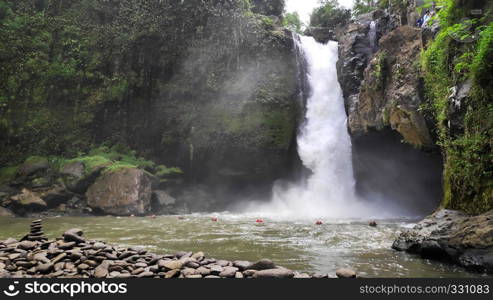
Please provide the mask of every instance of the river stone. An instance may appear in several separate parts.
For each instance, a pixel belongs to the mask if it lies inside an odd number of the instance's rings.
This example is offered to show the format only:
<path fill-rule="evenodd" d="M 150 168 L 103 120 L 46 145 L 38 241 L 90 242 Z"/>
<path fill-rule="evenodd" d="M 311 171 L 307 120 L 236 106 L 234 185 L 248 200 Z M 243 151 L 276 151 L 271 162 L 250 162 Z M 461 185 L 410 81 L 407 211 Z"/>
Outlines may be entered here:
<path fill-rule="evenodd" d="M 54 264 L 60 261 L 67 256 L 67 253 L 63 252 L 64 253 L 61 253 L 54 258 L 54 259 L 50 262 Z"/>
<path fill-rule="evenodd" d="M 15 239 L 13 238 L 9 238 L 5 240 L 2 242 L 6 245 L 10 245 L 19 242 Z"/>
<path fill-rule="evenodd" d="M 77 178 L 81 178 L 84 176 L 85 164 L 79 161 L 76 161 L 65 164 L 59 172 L 63 175 L 69 176 L 79 179 Z"/>
<path fill-rule="evenodd" d="M 175 260 L 171 261 L 164 261 L 162 264 L 163 267 L 168 270 L 181 269 L 183 265 L 184 264 L 180 261 L 178 260 Z"/>
<path fill-rule="evenodd" d="M 225 260 L 219 260 L 215 263 L 222 267 L 225 267 L 230 265 L 230 262 Z"/>
<path fill-rule="evenodd" d="M 145 263 L 143 262 L 137 262 L 139 263 L 135 263 L 134 266 L 139 268 L 140 267 L 145 268 L 149 266 Z"/>
<path fill-rule="evenodd" d="M 132 271 L 131 274 L 133 275 L 137 275 L 145 271 L 145 269 L 141 267 L 142 268 L 138 268 Z"/>
<path fill-rule="evenodd" d="M 14 215 L 11 211 L 6 208 L 2 207 L 0 207 L 0 217 L 13 217 Z"/>
<path fill-rule="evenodd" d="M 481 272 L 493 273 L 493 210 L 480 215 L 474 216 L 468 215 L 459 211 L 443 209 L 434 213 L 420 222 L 412 229 L 402 232 L 394 243 L 392 247 L 397 250 L 418 254 L 425 258 L 430 258 L 442 260 L 445 259 L 462 266 L 470 270 Z"/>
<path fill-rule="evenodd" d="M 206 276 L 211 274 L 211 270 L 205 267 L 201 266 L 202 267 L 197 268 L 197 272 L 199 272 L 202 276 Z"/>
<path fill-rule="evenodd" d="M 191 257 L 197 260 L 198 261 L 202 260 L 205 256 L 204 252 L 200 251 L 201 252 L 194 253 Z"/>
<path fill-rule="evenodd" d="M 18 261 L 14 264 L 19 267 L 30 268 L 36 265 L 36 263 L 32 261 Z"/>
<path fill-rule="evenodd" d="M 59 262 L 54 264 L 54 269 L 55 271 L 59 271 L 63 269 L 64 269 L 65 263 L 63 262 Z"/>
<path fill-rule="evenodd" d="M 312 277 L 308 274 L 304 273 L 299 274 L 301 273 L 296 273 L 298 274 L 295 274 L 294 278 L 299 279 L 308 279 Z"/>
<path fill-rule="evenodd" d="M 271 261 L 267 259 L 262 259 L 250 265 L 245 269 L 258 270 L 262 270 L 275 269 L 276 267 L 276 265 Z"/>
<path fill-rule="evenodd" d="M 118 278 L 121 274 L 121 273 L 117 271 L 113 271 L 109 273 L 109 277 L 114 278 Z"/>
<path fill-rule="evenodd" d="M 155 276 L 156 275 L 152 272 L 148 271 L 145 271 L 137 275 L 138 278 L 147 278 Z"/>
<path fill-rule="evenodd" d="M 34 254 L 33 259 L 37 261 L 39 261 L 43 263 L 47 263 L 51 261 L 47 258 L 47 252 L 42 252 Z"/>
<path fill-rule="evenodd" d="M 14 254 L 9 254 L 7 257 L 11 260 L 15 260 L 17 258 L 21 256 L 21 254 L 19 253 L 12 253 Z"/>
<path fill-rule="evenodd" d="M 243 270 L 243 275 L 247 277 L 253 276 L 257 271 L 255 270 L 245 270 L 244 272 Z"/>
<path fill-rule="evenodd" d="M 81 237 L 82 235 L 83 237 L 83 230 L 82 230 L 78 228 L 74 228 L 70 229 L 64 232 L 64 236 L 66 234 L 73 234 Z"/>
<path fill-rule="evenodd" d="M 185 277 L 189 279 L 201 279 L 202 277 L 202 275 L 198 274 L 195 274 L 191 275 L 186 275 Z"/>
<path fill-rule="evenodd" d="M 73 248 L 76 244 L 76 242 L 61 242 L 58 244 L 58 248 L 61 249 L 65 250 Z"/>
<path fill-rule="evenodd" d="M 108 276 L 108 269 L 110 265 L 110 262 L 108 261 L 103 261 L 100 265 L 95 268 L 94 275 L 97 278 L 104 278 Z"/>
<path fill-rule="evenodd" d="M 67 201 L 71 199 L 74 195 L 70 192 L 63 186 L 57 184 L 55 185 L 50 187 L 48 190 L 44 191 L 40 194 L 41 198 L 45 201 L 49 209 L 50 208 L 54 208 L 58 207 L 60 209 L 66 208 L 66 205 Z M 59 207 L 62 206 L 62 208 Z"/>
<path fill-rule="evenodd" d="M 173 278 L 177 276 L 180 272 L 179 269 L 173 269 L 175 270 L 171 270 L 165 273 L 165 278 Z"/>
<path fill-rule="evenodd" d="M 37 266 L 37 271 L 43 274 L 46 274 L 50 272 L 53 268 L 53 264 L 49 263 L 45 263 L 47 264 L 41 264 Z"/>
<path fill-rule="evenodd" d="M 39 171 L 43 171 L 48 169 L 49 167 L 49 160 L 43 157 L 33 156 L 28 158 L 27 158 L 24 163 L 20 166 L 18 172 L 22 175 L 27 176 L 35 173 Z"/>
<path fill-rule="evenodd" d="M 82 270 L 86 270 L 90 268 L 91 267 L 87 264 L 83 263 L 81 265 L 80 263 L 77 267 L 77 269 Z"/>
<path fill-rule="evenodd" d="M 207 275 L 209 276 L 205 276 L 204 278 L 211 279 L 220 279 L 221 277 L 214 275 Z"/>
<path fill-rule="evenodd" d="M 258 271 L 253 274 L 253 278 L 290 278 L 294 277 L 294 272 L 290 270 L 283 268 L 279 268 L 275 269 L 267 269 Z"/>
<path fill-rule="evenodd" d="M 227 266 L 223 268 L 223 271 L 218 275 L 221 277 L 231 278 L 235 276 L 235 275 L 238 270 L 238 268 L 234 267 Z"/>
<path fill-rule="evenodd" d="M 20 242 L 17 246 L 17 248 L 24 250 L 30 250 L 36 247 L 36 243 L 31 241 L 26 241 L 28 240 Z"/>
<path fill-rule="evenodd" d="M 196 275 L 200 273 L 195 269 L 191 268 L 186 268 L 181 270 L 181 274 L 183 274 L 183 276 Z"/>
<path fill-rule="evenodd" d="M 49 275 L 50 278 L 57 278 L 63 275 L 65 273 L 61 270 L 59 270 L 55 272 L 50 274 Z"/>
<path fill-rule="evenodd" d="M 158 206 L 158 208 L 164 208 L 175 205 L 176 203 L 176 199 L 170 195 L 165 191 L 160 190 L 157 190 L 153 191 L 153 198 L 155 199 L 156 203 Z"/>
<path fill-rule="evenodd" d="M 101 242 L 97 242 L 93 244 L 92 248 L 96 250 L 105 249 L 106 247 L 107 246 L 103 243 Z"/>
<path fill-rule="evenodd" d="M 239 270 L 243 271 L 247 269 L 251 264 L 251 262 L 247 261 L 234 261 L 233 264 L 233 266 L 238 268 Z"/>
<path fill-rule="evenodd" d="M 132 168 L 124 168 L 113 172 L 108 172 L 97 178 L 95 182 L 88 190 L 86 194 L 88 206 L 108 214 L 128 216 L 133 214 L 140 215 L 148 213 L 151 208 L 152 186 L 154 178 L 143 170 Z"/>
<path fill-rule="evenodd" d="M 200 264 L 194 261 L 188 260 L 190 261 L 186 261 L 184 264 L 184 266 L 191 268 L 194 268 L 195 269 L 199 267 L 200 265 Z"/>
<path fill-rule="evenodd" d="M 191 252 L 177 252 L 175 255 L 177 258 L 182 259 L 182 260 L 186 258 L 190 258 L 191 257 L 193 253 Z"/>
<path fill-rule="evenodd" d="M 245 277 L 244 276 L 241 272 L 236 272 L 235 275 L 236 280 L 237 279 L 241 279 Z"/>
<path fill-rule="evenodd" d="M 342 278 L 356 278 L 357 273 L 353 270 L 346 268 L 341 268 L 336 271 L 336 273 L 337 277 Z"/>

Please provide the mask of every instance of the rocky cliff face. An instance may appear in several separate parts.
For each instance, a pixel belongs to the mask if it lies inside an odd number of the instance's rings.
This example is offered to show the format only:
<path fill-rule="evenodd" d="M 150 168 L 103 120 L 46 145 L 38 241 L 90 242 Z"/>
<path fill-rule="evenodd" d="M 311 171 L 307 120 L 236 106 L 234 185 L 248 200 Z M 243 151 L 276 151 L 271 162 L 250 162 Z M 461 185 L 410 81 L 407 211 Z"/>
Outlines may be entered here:
<path fill-rule="evenodd" d="M 220 194 L 234 192 L 251 185 L 261 190 L 286 173 L 292 161 L 296 161 L 295 138 L 298 116 L 296 65 L 291 34 L 278 27 L 284 1 L 255 1 L 253 8 L 242 0 L 188 1 L 62 1 L 52 0 L 33 4 L 28 1 L 2 1 L 1 34 L 9 43 L 2 44 L 2 73 L 8 80 L 1 82 L 2 96 L 0 103 L 0 144 L 3 150 L 0 160 L 1 165 L 16 164 L 31 154 L 71 156 L 103 142 L 128 145 L 149 159 L 168 165 L 182 167 L 188 182 L 205 184 L 211 190 L 217 182 L 227 189 Z"/>
<path fill-rule="evenodd" d="M 405 25 L 400 10 L 377 10 L 371 13 L 359 16 L 356 20 L 336 30 L 336 37 L 340 44 L 338 68 L 338 76 L 343 90 L 348 118 L 348 129 L 352 135 L 353 145 L 353 162 L 358 192 L 367 199 L 383 199 L 394 205 L 404 209 L 403 213 L 421 214 L 433 212 L 441 198 L 442 160 L 438 151 L 424 152 L 420 150 L 436 150 L 433 134 L 433 124 L 420 108 L 425 101 L 419 61 L 422 46 L 421 37 L 421 30 Z"/>
<path fill-rule="evenodd" d="M 420 109 L 424 99 L 419 60 L 422 47 L 421 42 L 421 29 L 406 26 L 402 26 L 391 32 L 380 39 L 379 49 L 372 58 L 364 72 L 364 81 L 361 87 L 357 103 L 351 103 L 349 118 L 349 126 L 353 134 L 358 135 L 373 130 L 377 130 L 388 127 L 398 132 L 405 142 L 417 147 L 433 147 L 434 143 L 431 136 L 431 131 Z"/>
<path fill-rule="evenodd" d="M 340 51 L 340 61 L 338 65 L 339 75 L 345 98 L 348 113 L 349 129 L 353 136 L 359 136 L 373 130 L 380 130 L 388 128 L 398 132 L 406 143 L 419 147 L 432 147 L 434 143 L 431 136 L 429 125 L 420 111 L 420 106 L 424 101 L 422 82 L 420 74 L 419 58 L 422 47 L 421 30 L 408 26 L 400 26 L 395 17 L 387 12 L 377 11 L 361 16 L 354 22 L 338 30 L 338 38 L 341 42 Z"/>

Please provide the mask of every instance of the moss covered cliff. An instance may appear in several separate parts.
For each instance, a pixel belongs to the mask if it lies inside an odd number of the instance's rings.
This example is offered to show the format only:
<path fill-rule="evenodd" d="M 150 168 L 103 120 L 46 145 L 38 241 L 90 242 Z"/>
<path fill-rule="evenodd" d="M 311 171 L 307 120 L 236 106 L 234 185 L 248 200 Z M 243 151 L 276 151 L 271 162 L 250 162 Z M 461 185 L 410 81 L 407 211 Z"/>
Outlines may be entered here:
<path fill-rule="evenodd" d="M 356 159 L 361 146 L 358 139 L 368 140 L 376 132 L 394 131 L 401 137 L 402 141 L 418 149 L 434 152 L 441 152 L 444 163 L 441 206 L 477 214 L 491 210 L 493 205 L 493 91 L 491 83 L 493 79 L 493 5 L 491 1 L 479 0 L 470 1 L 456 0 L 435 1 L 436 6 L 432 7 L 432 1 L 421 2 L 425 6 L 419 6 L 417 1 L 395 1 L 406 5 L 385 7 L 385 11 L 373 8 L 371 13 L 360 15 L 347 25 L 337 29 L 336 33 L 341 45 L 340 49 L 339 76 L 345 97 L 349 120 L 349 129 L 352 133 Z M 424 13 L 425 8 L 432 10 L 434 16 L 421 29 L 415 26 L 414 20 Z M 356 171 L 361 163 L 356 160 L 355 165 Z M 373 25 L 375 30 L 373 41 L 371 31 Z M 427 186 L 427 190 L 434 190 L 436 186 Z"/>
<path fill-rule="evenodd" d="M 46 0 L 30 1 L 4 1 L 0 2 L 0 146 L 0 166 L 15 165 L 31 155 L 54 155 L 72 157 L 103 143 L 127 145 L 142 155 L 159 163 L 181 167 L 189 179 L 199 181 L 221 181 L 224 176 L 243 182 L 270 182 L 285 172 L 292 158 L 298 115 L 296 67 L 291 35 L 279 26 L 284 1 L 215 0 L 211 1 L 188 0 L 120 1 L 87 0 L 79 1 Z"/>
<path fill-rule="evenodd" d="M 439 138 L 438 142 L 442 149 L 445 160 L 444 185 L 444 197 L 442 205 L 447 208 L 460 209 L 470 213 L 480 213 L 493 209 L 493 43 L 493 4 L 489 1 L 480 0 L 474 1 L 446 0 L 441 2 L 443 7 L 438 14 L 437 21 L 441 28 L 435 39 L 429 41 L 422 57 L 427 96 L 429 97 L 429 109 L 435 116 Z"/>

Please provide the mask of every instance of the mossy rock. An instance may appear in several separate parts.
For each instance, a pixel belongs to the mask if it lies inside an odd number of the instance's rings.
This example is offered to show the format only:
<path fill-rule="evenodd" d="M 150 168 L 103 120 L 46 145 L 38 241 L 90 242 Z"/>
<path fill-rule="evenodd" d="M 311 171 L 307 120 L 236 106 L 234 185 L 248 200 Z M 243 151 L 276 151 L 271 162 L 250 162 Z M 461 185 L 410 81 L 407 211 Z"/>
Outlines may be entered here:
<path fill-rule="evenodd" d="M 47 170 L 50 166 L 49 160 L 45 157 L 37 156 L 32 156 L 27 158 L 24 162 L 19 168 L 19 174 L 24 176 L 28 176 L 40 171 L 44 171 Z"/>

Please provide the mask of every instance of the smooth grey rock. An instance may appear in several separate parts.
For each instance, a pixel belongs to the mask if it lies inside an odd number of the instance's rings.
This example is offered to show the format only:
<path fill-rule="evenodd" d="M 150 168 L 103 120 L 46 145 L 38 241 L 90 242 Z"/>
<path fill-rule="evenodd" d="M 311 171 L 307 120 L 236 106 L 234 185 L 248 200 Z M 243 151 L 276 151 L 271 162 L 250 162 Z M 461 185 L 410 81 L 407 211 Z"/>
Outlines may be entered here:
<path fill-rule="evenodd" d="M 221 277 L 231 278 L 235 276 L 235 275 L 238 270 L 238 268 L 229 266 L 227 266 L 223 268 L 223 271 L 218 275 Z"/>
<path fill-rule="evenodd" d="M 242 271 L 246 270 L 251 264 L 251 262 L 247 261 L 234 261 L 233 264 L 233 266 L 238 268 Z"/>
<path fill-rule="evenodd" d="M 276 267 L 276 265 L 271 261 L 267 259 L 262 259 L 258 261 L 249 265 L 246 269 L 257 270 L 262 270 L 275 269 Z"/>
<path fill-rule="evenodd" d="M 357 274 L 354 270 L 346 268 L 341 268 L 336 271 L 337 278 L 356 278 Z"/>
<path fill-rule="evenodd" d="M 294 276 L 294 272 L 290 270 L 282 268 L 278 268 L 276 269 L 270 269 L 262 270 L 258 271 L 253 274 L 253 278 L 293 278 Z"/>

